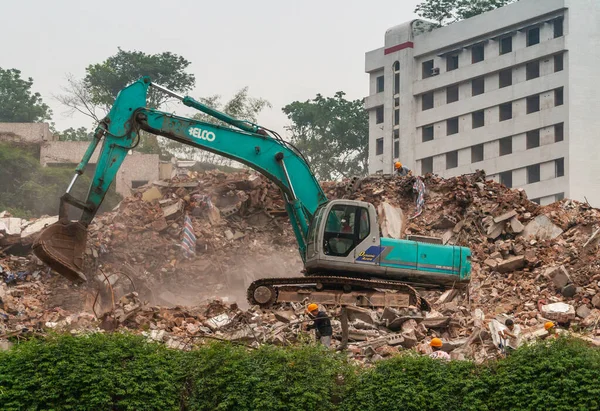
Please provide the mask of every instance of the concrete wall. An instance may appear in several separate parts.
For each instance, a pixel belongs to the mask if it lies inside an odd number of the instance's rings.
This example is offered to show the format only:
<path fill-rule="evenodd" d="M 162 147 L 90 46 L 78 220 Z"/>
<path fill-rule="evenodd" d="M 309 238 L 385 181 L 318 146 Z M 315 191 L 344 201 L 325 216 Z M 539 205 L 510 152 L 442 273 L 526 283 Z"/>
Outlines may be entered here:
<path fill-rule="evenodd" d="M 116 177 L 115 186 L 117 192 L 125 197 L 131 194 L 131 181 L 153 181 L 159 179 L 159 156 L 154 154 L 144 154 L 133 152 L 126 157 Z M 40 161 L 43 166 L 50 164 L 76 164 L 80 162 L 89 144 L 88 142 L 78 142 L 56 141 L 42 144 L 40 152 Z M 97 164 L 99 149 L 93 155 L 89 164 Z"/>
<path fill-rule="evenodd" d="M 569 110 L 568 124 L 565 125 L 565 139 L 569 144 L 569 152 L 565 167 L 569 183 L 568 197 L 580 200 L 588 199 L 593 206 L 600 206 L 600 76 L 600 2 L 596 0 L 567 0 L 568 8 L 565 28 L 568 32 L 567 44 L 568 56 L 565 67 L 569 72 L 569 86 L 564 98 Z"/>
<path fill-rule="evenodd" d="M 18 141 L 32 143 L 37 143 L 45 141 L 53 141 L 54 137 L 50 131 L 48 123 L 0 123 L 0 141 Z"/>

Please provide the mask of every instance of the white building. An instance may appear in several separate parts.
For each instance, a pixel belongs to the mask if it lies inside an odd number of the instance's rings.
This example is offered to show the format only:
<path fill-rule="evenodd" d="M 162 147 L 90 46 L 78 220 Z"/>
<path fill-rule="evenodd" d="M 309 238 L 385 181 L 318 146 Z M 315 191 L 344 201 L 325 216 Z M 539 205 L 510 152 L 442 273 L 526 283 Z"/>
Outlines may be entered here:
<path fill-rule="evenodd" d="M 447 177 L 469 173 L 481 168 L 492 178 L 509 186 L 525 188 L 529 198 L 544 205 L 565 197 L 583 200 L 585 196 L 594 206 L 600 206 L 600 0 L 522 0 L 515 3 L 445 27 L 432 29 L 430 24 L 418 19 L 389 29 L 385 35 L 385 46 L 366 53 L 366 71 L 370 76 L 370 94 L 365 101 L 369 114 L 369 173 L 391 173 L 396 158 L 420 175 L 431 172 Z"/>

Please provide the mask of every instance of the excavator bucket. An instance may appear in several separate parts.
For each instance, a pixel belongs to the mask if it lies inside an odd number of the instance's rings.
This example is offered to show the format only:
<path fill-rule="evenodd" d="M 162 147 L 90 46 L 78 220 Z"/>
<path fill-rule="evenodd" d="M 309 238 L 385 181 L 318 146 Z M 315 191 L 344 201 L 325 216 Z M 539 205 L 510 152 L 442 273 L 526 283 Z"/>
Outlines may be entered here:
<path fill-rule="evenodd" d="M 82 273 L 87 234 L 87 228 L 79 222 L 73 222 L 60 220 L 44 229 L 35 241 L 33 245 L 33 251 L 36 256 L 58 273 L 73 282 L 79 283 L 87 281 L 86 276 Z"/>

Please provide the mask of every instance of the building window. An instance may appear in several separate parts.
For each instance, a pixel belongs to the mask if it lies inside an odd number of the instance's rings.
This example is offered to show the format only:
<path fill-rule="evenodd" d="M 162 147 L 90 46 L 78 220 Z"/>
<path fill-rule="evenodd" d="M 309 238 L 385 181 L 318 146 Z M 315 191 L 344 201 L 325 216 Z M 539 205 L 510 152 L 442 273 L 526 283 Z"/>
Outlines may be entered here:
<path fill-rule="evenodd" d="M 400 77 L 399 73 L 395 73 L 394 76 L 394 94 L 399 94 L 400 90 Z"/>
<path fill-rule="evenodd" d="M 380 155 L 383 154 L 383 150 L 384 144 L 383 138 L 380 138 L 376 139 L 376 149 L 375 153 L 376 155 Z"/>
<path fill-rule="evenodd" d="M 530 184 L 535 183 L 540 181 L 540 164 L 534 164 L 536 165 L 527 166 L 527 184 Z"/>
<path fill-rule="evenodd" d="M 507 137 L 499 140 L 499 156 L 502 156 L 512 154 L 512 137 Z"/>
<path fill-rule="evenodd" d="M 400 102 L 399 98 L 395 98 L 394 101 L 394 105 L 395 107 L 399 107 L 400 103 Z"/>
<path fill-rule="evenodd" d="M 509 37 L 505 37 L 500 40 L 500 55 L 506 54 L 512 52 L 512 36 L 507 36 Z"/>
<path fill-rule="evenodd" d="M 447 71 L 451 71 L 459 68 L 459 58 L 458 54 L 451 54 L 453 55 L 448 55 L 446 58 L 447 67 Z"/>
<path fill-rule="evenodd" d="M 394 110 L 394 125 L 399 125 L 400 116 L 400 112 L 399 109 L 395 109 L 397 110 Z"/>
<path fill-rule="evenodd" d="M 484 93 L 485 89 L 484 77 L 478 77 L 480 78 L 473 79 L 472 82 L 472 96 L 474 96 L 479 95 Z"/>
<path fill-rule="evenodd" d="M 446 153 L 446 169 L 450 169 L 455 168 L 458 166 L 458 151 L 454 151 Z"/>
<path fill-rule="evenodd" d="M 556 19 L 555 19 L 553 23 L 554 23 L 554 38 L 557 38 L 563 36 L 563 18 L 561 17 Z"/>
<path fill-rule="evenodd" d="M 507 87 L 512 85 L 512 69 L 508 68 L 510 69 L 503 70 L 499 72 L 499 88 Z"/>
<path fill-rule="evenodd" d="M 539 77 L 540 73 L 540 65 L 539 60 L 535 60 L 537 61 L 533 61 L 526 64 L 526 80 L 530 80 Z"/>
<path fill-rule="evenodd" d="M 428 173 L 432 173 L 433 171 L 433 157 L 429 157 L 427 158 L 423 158 L 421 161 L 421 174 L 424 175 Z"/>
<path fill-rule="evenodd" d="M 532 130 L 527 132 L 526 135 L 526 149 L 530 149 L 535 148 L 540 146 L 540 130 L 538 129 L 536 130 Z"/>
<path fill-rule="evenodd" d="M 400 140 L 396 139 L 394 141 L 394 158 L 397 159 L 400 157 L 399 152 L 400 150 L 399 141 Z"/>
<path fill-rule="evenodd" d="M 558 142 L 563 141 L 564 137 L 564 123 L 559 123 L 561 124 L 557 124 L 554 126 L 554 130 L 555 142 Z"/>
<path fill-rule="evenodd" d="M 450 103 L 455 102 L 459 100 L 459 86 L 457 85 L 453 85 L 455 86 L 450 86 L 446 88 L 447 98 L 447 103 Z"/>
<path fill-rule="evenodd" d="M 422 129 L 422 142 L 425 142 L 430 141 L 434 139 L 434 129 L 433 125 L 428 125 L 430 126 L 424 126 Z"/>
<path fill-rule="evenodd" d="M 395 61 L 393 67 L 394 71 L 399 71 L 400 69 L 400 65 L 399 61 Z"/>
<path fill-rule="evenodd" d="M 499 173 L 499 182 L 508 188 L 512 188 L 512 171 L 505 171 L 507 172 L 503 172 Z"/>
<path fill-rule="evenodd" d="M 484 157 L 484 145 L 482 144 L 477 144 L 479 145 L 472 146 L 471 149 L 471 163 L 475 163 L 483 161 Z"/>
<path fill-rule="evenodd" d="M 393 132 L 393 138 L 395 139 L 399 139 L 399 129 L 394 129 Z"/>
<path fill-rule="evenodd" d="M 555 177 L 562 177 L 565 175 L 564 168 L 564 158 L 560 158 L 560 159 L 555 160 Z"/>
<path fill-rule="evenodd" d="M 540 39 L 540 31 L 539 27 L 535 27 L 537 28 L 532 28 L 527 31 L 527 47 L 532 46 L 539 43 Z"/>
<path fill-rule="evenodd" d="M 554 72 L 558 72 L 563 70 L 564 68 L 563 58 L 563 54 L 559 54 L 554 56 Z"/>
<path fill-rule="evenodd" d="M 563 87 L 561 87 L 559 88 L 554 90 L 555 107 L 556 106 L 564 105 L 563 104 L 564 102 Z"/>
<path fill-rule="evenodd" d="M 536 199 L 531 199 L 531 202 L 535 203 L 539 205 L 540 205 L 541 199 L 542 198 L 534 198 Z"/>
<path fill-rule="evenodd" d="M 484 110 L 479 110 L 481 111 L 473 112 L 472 115 L 472 127 L 473 129 L 481 127 L 483 127 L 485 122 L 485 117 Z"/>
<path fill-rule="evenodd" d="M 450 135 L 455 134 L 459 132 L 459 121 L 458 117 L 456 117 L 447 120 L 447 135 Z"/>
<path fill-rule="evenodd" d="M 434 62 L 433 60 L 429 60 L 422 63 L 422 78 L 424 79 L 432 76 L 433 74 Z"/>
<path fill-rule="evenodd" d="M 426 110 L 431 109 L 434 107 L 434 95 L 433 90 L 432 92 L 426 93 L 422 95 L 422 111 Z"/>
<path fill-rule="evenodd" d="M 531 96 L 526 98 L 527 114 L 529 114 L 534 112 L 538 112 L 540 109 L 540 99 L 539 95 L 534 95 L 536 96 Z"/>
<path fill-rule="evenodd" d="M 480 62 L 484 60 L 484 46 L 485 45 L 482 44 L 474 46 L 471 48 L 472 60 L 472 64 Z"/>
<path fill-rule="evenodd" d="M 383 92 L 384 90 L 384 76 L 380 76 L 376 78 L 377 88 L 377 93 Z"/>
<path fill-rule="evenodd" d="M 378 106 L 380 107 L 376 107 L 376 124 L 379 124 L 384 122 L 384 107 L 382 106 Z"/>
<path fill-rule="evenodd" d="M 560 193 L 559 193 L 555 195 L 555 201 L 560 201 L 564 199 L 564 192 Z"/>
<path fill-rule="evenodd" d="M 512 118 L 512 102 L 508 102 L 510 103 L 501 104 L 499 107 L 499 121 L 503 121 L 508 120 Z"/>

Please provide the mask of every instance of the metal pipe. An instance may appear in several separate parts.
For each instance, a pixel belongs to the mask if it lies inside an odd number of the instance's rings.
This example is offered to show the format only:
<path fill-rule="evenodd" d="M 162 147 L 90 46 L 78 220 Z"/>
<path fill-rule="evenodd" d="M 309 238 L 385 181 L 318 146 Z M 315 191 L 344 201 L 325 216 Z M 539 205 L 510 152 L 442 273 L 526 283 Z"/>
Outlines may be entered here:
<path fill-rule="evenodd" d="M 153 83 L 151 81 L 150 86 L 151 86 L 169 95 L 182 101 L 184 98 L 185 97 L 175 92 L 170 90 L 165 87 L 155 83 Z"/>

